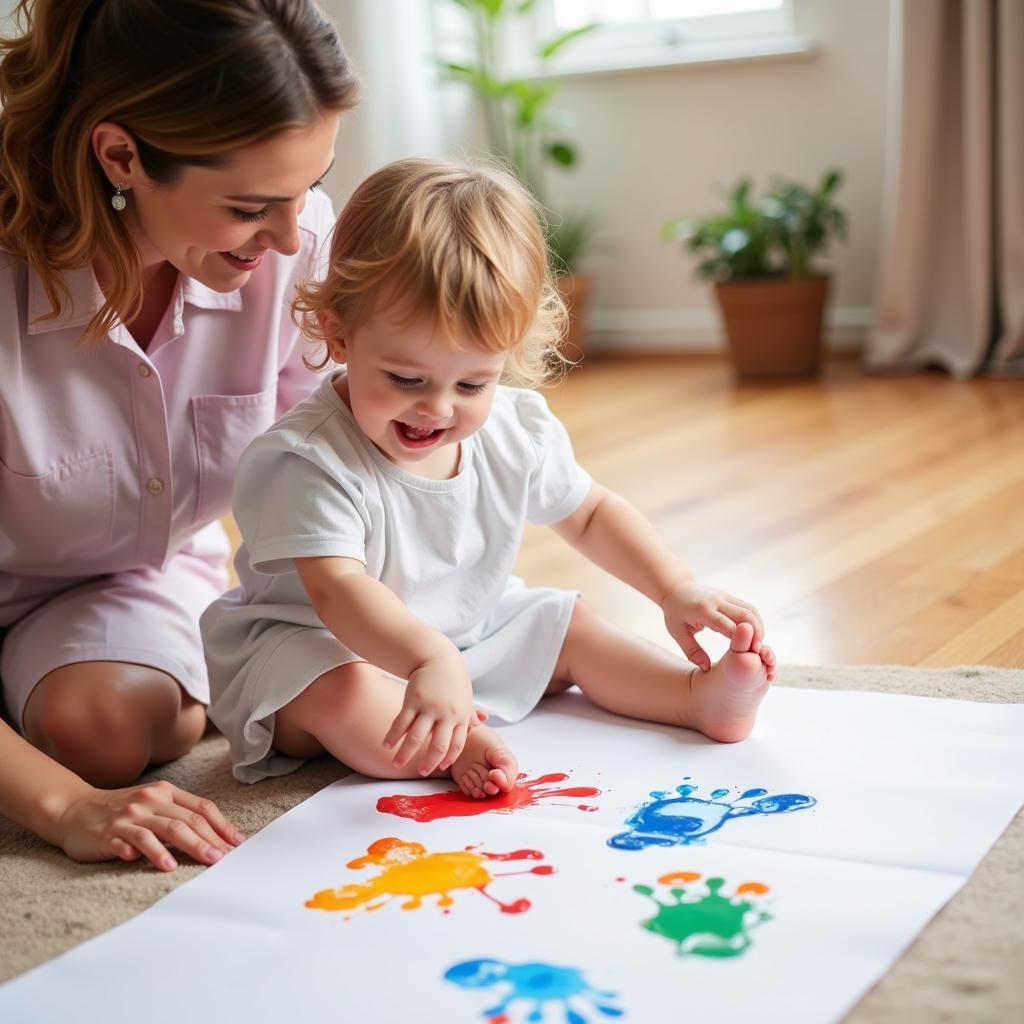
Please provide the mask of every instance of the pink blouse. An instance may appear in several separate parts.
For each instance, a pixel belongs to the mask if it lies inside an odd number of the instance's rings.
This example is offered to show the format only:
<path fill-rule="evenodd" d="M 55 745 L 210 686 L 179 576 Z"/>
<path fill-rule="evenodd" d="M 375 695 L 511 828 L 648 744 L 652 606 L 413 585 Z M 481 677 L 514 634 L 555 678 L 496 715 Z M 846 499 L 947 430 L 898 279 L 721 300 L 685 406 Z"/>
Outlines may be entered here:
<path fill-rule="evenodd" d="M 89 577 L 145 566 L 161 569 L 198 529 L 228 511 L 236 461 L 246 445 L 314 387 L 317 379 L 302 365 L 303 343 L 289 311 L 295 282 L 322 272 L 333 222 L 330 199 L 312 192 L 299 221 L 302 248 L 294 257 L 270 252 L 242 289 L 220 294 L 191 279 L 182 278 L 146 352 L 120 324 L 99 345 L 81 341 L 80 333 L 102 301 L 91 267 L 66 274 L 74 306 L 57 320 L 38 321 L 50 308 L 39 279 L 20 259 L 0 253 L 0 628 L 7 626 L 58 592 Z"/>

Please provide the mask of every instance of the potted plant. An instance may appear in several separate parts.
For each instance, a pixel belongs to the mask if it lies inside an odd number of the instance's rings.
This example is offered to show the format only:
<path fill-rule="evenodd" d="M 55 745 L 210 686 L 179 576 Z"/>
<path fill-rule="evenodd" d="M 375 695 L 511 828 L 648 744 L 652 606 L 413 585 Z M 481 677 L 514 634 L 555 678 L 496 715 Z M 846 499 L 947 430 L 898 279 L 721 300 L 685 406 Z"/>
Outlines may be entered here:
<path fill-rule="evenodd" d="M 585 351 L 584 323 L 585 311 L 592 284 L 590 275 L 582 272 L 582 264 L 595 242 L 596 220 L 584 210 L 554 214 L 546 198 L 545 180 L 547 168 L 569 169 L 577 165 L 577 149 L 564 133 L 571 119 L 549 109 L 559 86 L 552 78 L 513 77 L 502 72 L 502 42 L 515 34 L 510 22 L 532 16 L 533 0 L 448 0 L 463 10 L 468 21 L 471 56 L 461 62 L 438 58 L 444 78 L 471 88 L 482 106 L 488 149 L 511 168 L 536 198 L 544 218 L 552 267 L 570 315 L 565 351 L 571 359 L 579 359 Z M 571 42 L 597 26 L 590 24 L 564 32 L 541 45 L 536 54 L 538 69 L 544 72 L 552 58 Z"/>
<path fill-rule="evenodd" d="M 845 239 L 846 215 L 833 201 L 842 179 L 840 172 L 828 171 L 816 189 L 790 181 L 781 181 L 757 203 L 751 197 L 751 181 L 742 179 L 729 194 L 726 211 L 702 217 L 679 218 L 664 225 L 663 238 L 679 241 L 698 256 L 697 275 L 713 282 L 738 378 L 753 379 L 815 376 L 820 371 L 824 314 L 830 277 L 815 270 L 813 257 L 822 253 L 833 236 Z"/>
<path fill-rule="evenodd" d="M 569 315 L 564 345 L 565 356 L 574 361 L 580 361 L 586 352 L 586 315 L 593 286 L 593 275 L 580 269 L 588 253 L 597 247 L 597 222 L 594 216 L 585 212 L 572 212 L 553 222 L 549 214 L 547 224 L 549 253 L 556 277 L 556 283 Z"/>

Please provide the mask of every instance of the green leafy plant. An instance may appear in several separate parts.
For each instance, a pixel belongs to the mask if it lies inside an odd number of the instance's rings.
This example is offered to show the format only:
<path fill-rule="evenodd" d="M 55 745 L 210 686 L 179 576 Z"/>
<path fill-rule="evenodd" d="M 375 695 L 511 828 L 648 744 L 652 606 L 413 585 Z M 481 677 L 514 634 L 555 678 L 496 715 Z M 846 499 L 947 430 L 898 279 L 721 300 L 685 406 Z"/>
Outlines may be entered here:
<path fill-rule="evenodd" d="M 834 236 L 845 240 L 847 219 L 844 211 L 834 204 L 834 195 L 842 182 L 841 172 L 833 170 L 826 173 L 817 189 L 787 180 L 778 180 L 773 190 L 758 201 L 752 200 L 750 180 L 742 179 L 728 195 L 726 211 L 705 216 L 677 218 L 663 225 L 663 239 L 681 241 L 684 247 L 698 256 L 697 275 L 706 279 L 724 281 L 771 277 L 804 277 L 814 273 L 813 258 L 823 253 Z"/>
<path fill-rule="evenodd" d="M 469 87 L 482 106 L 488 149 L 511 167 L 545 210 L 549 210 L 544 184 L 547 168 L 571 169 L 578 162 L 578 150 L 565 133 L 572 123 L 568 115 L 553 112 L 549 107 L 559 88 L 556 80 L 506 76 L 502 71 L 500 45 L 513 19 L 529 17 L 536 0 L 447 0 L 466 11 L 469 21 L 472 55 L 468 61 L 457 62 L 439 58 L 439 64 L 445 79 Z M 576 212 L 558 216 L 549 216 L 547 225 L 553 265 L 558 272 L 573 271 L 594 242 L 596 225 L 592 215 Z M 542 44 L 535 55 L 542 71 L 562 49 L 597 26 L 589 24 L 562 33 Z"/>

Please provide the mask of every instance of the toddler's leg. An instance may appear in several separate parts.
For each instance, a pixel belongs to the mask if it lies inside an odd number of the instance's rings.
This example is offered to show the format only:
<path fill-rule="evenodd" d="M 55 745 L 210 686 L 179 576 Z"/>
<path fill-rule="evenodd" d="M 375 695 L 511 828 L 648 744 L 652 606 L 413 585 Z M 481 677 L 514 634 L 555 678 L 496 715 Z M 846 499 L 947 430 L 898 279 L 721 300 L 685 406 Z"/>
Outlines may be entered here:
<path fill-rule="evenodd" d="M 769 673 L 774 673 L 775 655 L 766 645 L 757 654 L 750 651 L 754 631 L 746 622 L 737 627 L 731 642 L 731 648 L 709 672 L 702 672 L 689 662 L 616 627 L 593 612 L 583 601 L 578 600 L 548 693 L 558 692 L 574 682 L 597 704 L 613 712 L 630 717 L 696 729 L 717 740 L 729 743 L 744 739 L 752 729 L 758 707 L 769 686 Z"/>
<path fill-rule="evenodd" d="M 286 756 L 309 757 L 329 753 L 359 773 L 380 779 L 420 778 L 417 760 L 399 769 L 391 762 L 396 752 L 384 750 L 383 740 L 402 705 L 406 688 L 366 662 L 352 662 L 327 671 L 275 715 L 274 748 Z M 466 795 L 486 796 L 510 789 L 518 776 L 518 763 L 496 731 L 481 723 L 470 729 L 464 750 L 448 771 L 432 773 L 436 777 L 451 775 Z"/>

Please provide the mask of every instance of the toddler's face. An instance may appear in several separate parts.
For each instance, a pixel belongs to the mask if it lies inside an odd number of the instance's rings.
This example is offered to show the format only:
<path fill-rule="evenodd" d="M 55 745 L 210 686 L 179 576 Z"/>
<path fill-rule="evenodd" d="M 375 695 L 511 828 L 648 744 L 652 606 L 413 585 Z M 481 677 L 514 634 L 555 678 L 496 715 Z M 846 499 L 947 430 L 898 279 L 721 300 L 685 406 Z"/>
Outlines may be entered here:
<path fill-rule="evenodd" d="M 347 337 L 329 342 L 332 358 L 346 364 L 347 373 L 340 383 L 339 392 L 350 408 L 359 427 L 389 460 L 420 475 L 442 478 L 453 475 L 458 465 L 458 443 L 476 431 L 487 419 L 507 355 L 485 351 L 466 343 L 462 350 L 453 348 L 444 338 L 437 335 L 433 321 L 418 319 L 404 326 L 377 314 Z"/>

